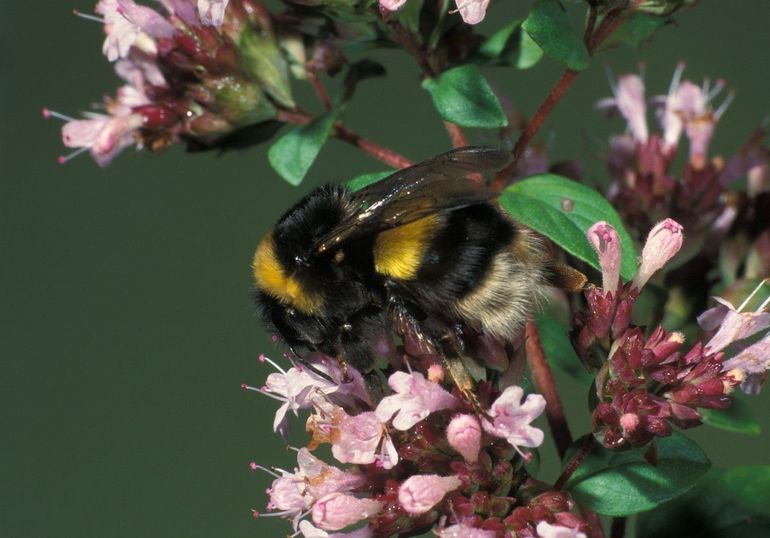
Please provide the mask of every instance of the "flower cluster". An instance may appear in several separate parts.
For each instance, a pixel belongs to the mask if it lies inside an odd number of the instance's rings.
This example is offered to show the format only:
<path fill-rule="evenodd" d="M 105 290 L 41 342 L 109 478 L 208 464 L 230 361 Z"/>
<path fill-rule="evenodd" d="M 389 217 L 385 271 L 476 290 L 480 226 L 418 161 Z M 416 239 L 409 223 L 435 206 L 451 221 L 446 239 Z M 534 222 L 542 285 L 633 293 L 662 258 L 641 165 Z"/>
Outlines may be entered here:
<path fill-rule="evenodd" d="M 293 472 L 279 471 L 269 491 L 268 511 L 258 516 L 278 515 L 292 520 L 295 530 L 306 536 L 381 536 L 420 531 L 439 525 L 436 532 L 441 536 L 503 537 L 514 531 L 523 536 L 583 536 L 584 521 L 571 513 L 574 505 L 568 495 L 539 486 L 535 495 L 523 463 L 530 459 L 525 450 L 538 447 L 543 441 L 543 432 L 530 424 L 544 411 L 545 401 L 538 393 L 525 395 L 523 389 L 515 385 L 499 390 L 487 381 L 479 386 L 477 403 L 467 402 L 456 388 L 444 381 L 443 366 L 435 362 L 423 370 L 394 371 L 388 378 L 390 393 L 376 401 L 360 374 L 348 365 L 346 379 L 336 361 L 315 352 L 304 356 L 303 363 L 285 370 L 266 357 L 260 357 L 277 368 L 261 389 L 244 386 L 281 401 L 274 423 L 275 430 L 285 432 L 288 412 L 310 411 L 305 427 L 312 437 L 307 447 L 299 449 L 297 467 Z M 344 469 L 322 462 L 310 452 L 323 444 L 331 444 L 331 454 L 339 463 L 352 466 Z M 349 534 L 328 534 L 361 524 L 365 525 Z M 407 365 L 425 363 L 420 357 L 410 357 Z M 253 462 L 252 469 L 265 469 Z"/>
<path fill-rule="evenodd" d="M 289 83 L 290 62 L 281 47 L 295 51 L 303 63 L 305 53 L 300 36 L 287 30 L 278 35 L 272 16 L 262 5 L 252 0 L 213 1 L 201 0 L 161 0 L 162 12 L 129 0 L 99 0 L 95 12 L 102 17 L 86 16 L 103 23 L 106 36 L 102 50 L 109 60 L 115 62 L 115 71 L 125 83 L 113 97 L 107 97 L 100 112 L 88 112 L 85 119 L 74 119 L 45 109 L 44 115 L 66 119 L 62 132 L 63 145 L 77 149 L 70 157 L 88 150 L 99 165 L 106 165 L 123 149 L 132 146 L 157 151 L 184 140 L 192 148 L 202 148 L 242 127 L 263 124 L 275 117 L 279 107 L 292 108 L 294 104 Z"/>
<path fill-rule="evenodd" d="M 755 343 L 744 347 L 732 359 L 725 360 L 724 349 L 770 328 L 770 314 L 763 311 L 764 303 L 754 312 L 740 312 L 746 303 L 737 309 L 723 300 L 699 317 L 703 330 L 714 333 L 706 343 L 698 342 L 686 352 L 681 351 L 684 335 L 657 327 L 646 337 L 641 328 L 631 325 L 631 310 L 644 284 L 678 252 L 683 242 L 682 227 L 669 218 L 652 228 L 644 247 L 638 272 L 626 285 L 620 279 L 620 239 L 615 229 L 605 222 L 596 223 L 588 230 L 588 238 L 598 253 L 602 271 L 603 287 L 586 290 L 587 309 L 576 314 L 573 338 L 576 348 L 589 363 L 594 353 L 603 348 L 608 359 L 601 363 L 596 383 L 597 404 L 593 413 L 593 427 L 607 448 L 645 445 L 655 437 L 670 435 L 672 425 L 687 428 L 699 425 L 702 420 L 697 408 L 722 409 L 730 406 L 733 387 L 742 381 L 748 389 L 755 390 L 759 381 L 765 377 L 770 361 L 767 336 Z"/>

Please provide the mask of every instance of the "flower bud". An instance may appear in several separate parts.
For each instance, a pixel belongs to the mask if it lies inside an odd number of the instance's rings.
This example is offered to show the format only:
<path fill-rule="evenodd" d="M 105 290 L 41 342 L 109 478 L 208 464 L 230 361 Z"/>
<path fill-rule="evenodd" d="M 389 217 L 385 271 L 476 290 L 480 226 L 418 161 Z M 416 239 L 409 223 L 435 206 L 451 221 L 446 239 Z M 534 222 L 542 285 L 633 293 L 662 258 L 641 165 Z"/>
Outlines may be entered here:
<path fill-rule="evenodd" d="M 445 477 L 437 475 L 415 475 L 403 482 L 398 491 L 398 498 L 399 502 L 405 511 L 413 515 L 419 515 L 428 511 L 441 501 L 446 494 L 460 487 L 462 483 L 456 476 L 451 476 Z"/>
<path fill-rule="evenodd" d="M 587 234 L 589 241 L 599 257 L 599 262 L 602 272 L 602 286 L 604 291 L 614 293 L 617 289 L 620 277 L 621 252 L 620 239 L 618 234 L 614 227 L 604 221 L 599 221 L 590 227 Z"/>
<path fill-rule="evenodd" d="M 467 414 L 457 416 L 452 419 L 447 428 L 447 439 L 450 445 L 461 454 L 466 461 L 470 463 L 475 463 L 478 459 L 480 449 L 481 433 L 481 427 L 479 421 L 474 415 Z"/>
<path fill-rule="evenodd" d="M 680 249 L 684 241 L 683 227 L 672 219 L 668 218 L 654 226 L 648 236 L 642 252 L 640 267 L 633 281 L 632 288 L 641 289 L 652 276 L 656 272 L 662 268 Z"/>
<path fill-rule="evenodd" d="M 339 530 L 365 519 L 372 517 L 382 509 L 382 503 L 373 499 L 360 499 L 351 495 L 336 493 L 332 493 L 320 499 L 312 507 L 312 521 L 321 528 L 327 530 Z"/>

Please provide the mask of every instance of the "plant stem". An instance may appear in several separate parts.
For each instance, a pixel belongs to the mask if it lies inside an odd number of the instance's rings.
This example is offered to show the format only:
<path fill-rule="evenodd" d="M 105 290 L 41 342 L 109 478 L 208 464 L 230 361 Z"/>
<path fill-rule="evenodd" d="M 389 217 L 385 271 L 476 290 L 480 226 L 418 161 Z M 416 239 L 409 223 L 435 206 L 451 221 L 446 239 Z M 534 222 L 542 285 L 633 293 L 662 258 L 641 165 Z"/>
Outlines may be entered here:
<path fill-rule="evenodd" d="M 307 70 L 307 76 L 317 95 L 322 104 L 327 111 L 331 110 L 333 106 L 332 102 L 322 82 L 316 73 L 311 70 Z"/>
<path fill-rule="evenodd" d="M 554 85 L 543 102 L 540 106 L 519 137 L 512 151 L 513 159 L 511 163 L 498 173 L 491 185 L 493 189 L 499 191 L 506 186 L 514 172 L 518 161 L 553 109 L 563 97 L 580 72 L 567 68 Z M 584 38 L 589 56 L 593 57 L 598 46 L 625 20 L 625 16 L 637 7 L 641 0 L 636 0 L 627 7 L 609 11 L 599 25 L 594 29 L 597 15 L 594 7 L 590 6 L 589 19 Z"/>
<path fill-rule="evenodd" d="M 587 455 L 591 452 L 594 444 L 594 437 L 590 435 L 585 437 L 584 441 L 579 450 L 570 460 L 558 478 L 554 485 L 554 490 L 562 490 L 566 483 L 583 461 Z"/>
<path fill-rule="evenodd" d="M 359 148 L 366 153 L 394 168 L 402 168 L 410 166 L 414 163 L 404 156 L 392 150 L 367 139 L 345 127 L 342 123 L 338 122 L 334 124 L 333 135 L 339 139 Z M 309 123 L 314 119 L 310 114 L 298 109 L 293 110 L 279 110 L 276 119 L 283 122 L 298 125 L 304 125 Z"/>
<path fill-rule="evenodd" d="M 572 437 L 565 416 L 554 378 L 541 344 L 536 324 L 530 319 L 526 323 L 525 338 L 525 344 L 527 360 L 531 371 L 536 389 L 543 395 L 546 401 L 546 415 L 560 458 L 564 457 L 567 449 L 572 443 Z"/>

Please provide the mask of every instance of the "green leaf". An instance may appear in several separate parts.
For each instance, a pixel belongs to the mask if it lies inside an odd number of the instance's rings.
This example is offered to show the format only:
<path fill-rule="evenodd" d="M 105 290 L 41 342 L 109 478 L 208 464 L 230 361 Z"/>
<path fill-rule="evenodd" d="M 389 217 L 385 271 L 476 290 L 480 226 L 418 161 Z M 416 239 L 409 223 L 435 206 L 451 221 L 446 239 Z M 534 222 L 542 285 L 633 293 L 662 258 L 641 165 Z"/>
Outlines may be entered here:
<path fill-rule="evenodd" d="M 696 536 L 708 538 L 758 538 L 770 536 L 770 466 L 738 466 L 730 470 L 712 469 L 700 483 L 687 494 L 677 499 L 641 516 L 638 521 L 637 530 L 639 536 L 653 536 L 657 538 L 678 538 L 682 536 Z"/>
<path fill-rule="evenodd" d="M 586 69 L 590 63 L 590 57 L 582 39 L 582 35 L 573 27 L 566 11 L 558 0 L 536 0 L 531 9 L 526 20 L 522 23 L 522 27 L 547 55 L 565 64 L 571 69 L 576 70 Z"/>
<path fill-rule="evenodd" d="M 435 107 L 443 119 L 464 127 L 495 128 L 507 126 L 508 122 L 497 97 L 483 76 L 474 65 L 464 65 L 448 70 L 435 79 L 426 79 L 423 83 L 423 87 L 430 93 Z"/>
<path fill-rule="evenodd" d="M 653 466 L 643 459 L 640 451 L 612 452 L 596 444 L 567 483 L 566 487 L 577 501 L 593 511 L 610 516 L 626 516 L 651 509 L 683 494 L 693 487 L 710 468 L 710 462 L 697 444 L 675 431 L 671 436 L 658 440 L 657 466 Z M 582 439 L 572 446 L 580 446 Z M 570 453 L 564 459 L 569 462 Z"/>
<path fill-rule="evenodd" d="M 625 44 L 635 48 L 639 48 L 641 44 L 650 40 L 655 32 L 665 25 L 671 22 L 668 18 L 638 12 L 630 15 L 626 19 L 605 41 L 601 46 L 601 50 L 605 50 L 617 46 Z"/>
<path fill-rule="evenodd" d="M 419 40 L 421 40 L 420 29 L 420 21 L 424 0 L 410 0 L 397 14 L 398 20 L 405 29 Z"/>
<path fill-rule="evenodd" d="M 586 232 L 591 225 L 600 220 L 606 221 L 615 227 L 620 237 L 622 250 L 621 273 L 624 279 L 629 280 L 635 275 L 637 268 L 637 254 L 632 240 L 622 224 L 620 218 L 608 201 L 593 189 L 577 182 L 552 174 L 540 174 L 513 184 L 505 190 L 500 198 L 501 205 L 515 219 L 539 232 L 552 240 L 571 254 L 600 270 L 597 256 L 586 237 Z"/>
<path fill-rule="evenodd" d="M 551 317 L 541 315 L 536 318 L 536 323 L 542 344 L 549 364 L 554 365 L 569 375 L 586 385 L 590 385 L 595 377 L 586 371 L 574 350 L 568 337 L 569 326 Z"/>
<path fill-rule="evenodd" d="M 369 173 L 360 175 L 346 182 L 346 186 L 352 191 L 354 192 L 379 181 L 392 174 L 394 172 L 392 171 L 377 172 Z"/>
<path fill-rule="evenodd" d="M 537 44 L 521 27 L 521 20 L 516 20 L 497 31 L 484 42 L 479 49 L 479 54 L 489 60 L 494 60 L 499 64 L 509 64 L 521 69 L 527 69 L 537 64 L 543 56 L 543 51 Z"/>
<path fill-rule="evenodd" d="M 761 426 L 753 416 L 749 407 L 745 401 L 740 397 L 736 395 L 730 407 L 724 410 L 708 409 L 698 409 L 699 413 L 702 417 L 704 423 L 717 428 L 733 432 L 754 435 L 759 435 L 761 432 Z"/>
<path fill-rule="evenodd" d="M 327 140 L 332 128 L 340 113 L 340 109 L 334 109 L 316 118 L 308 124 L 294 128 L 275 142 L 268 151 L 268 159 L 272 167 L 287 181 L 294 186 L 299 185 L 319 153 L 321 148 Z"/>

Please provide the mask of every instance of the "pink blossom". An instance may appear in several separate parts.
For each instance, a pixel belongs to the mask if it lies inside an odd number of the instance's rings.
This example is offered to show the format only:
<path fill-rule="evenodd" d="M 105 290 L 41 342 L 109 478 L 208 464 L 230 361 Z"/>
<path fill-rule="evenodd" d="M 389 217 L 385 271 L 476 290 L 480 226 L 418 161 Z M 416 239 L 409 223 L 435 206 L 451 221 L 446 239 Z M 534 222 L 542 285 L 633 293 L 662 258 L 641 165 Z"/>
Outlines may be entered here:
<path fill-rule="evenodd" d="M 381 510 L 383 503 L 373 499 L 362 499 L 342 493 L 331 493 L 317 501 L 312 507 L 312 518 L 314 523 L 325 530 L 339 530 L 375 515 Z"/>
<path fill-rule="evenodd" d="M 456 6 L 464 22 L 468 24 L 473 25 L 480 23 L 485 17 L 486 11 L 490 0 L 456 0 Z M 379 4 L 382 9 L 393 12 L 401 9 L 407 0 L 380 0 Z"/>
<path fill-rule="evenodd" d="M 325 379 L 311 373 L 307 369 L 291 368 L 288 371 L 270 374 L 267 378 L 264 391 L 269 395 L 284 402 L 276 412 L 273 425 L 275 431 L 286 431 L 288 421 L 286 414 L 290 409 L 296 416 L 298 410 L 311 407 L 315 398 L 336 391 L 337 385 Z"/>
<path fill-rule="evenodd" d="M 458 400 L 439 385 L 428 380 L 419 372 L 408 373 L 397 371 L 390 376 L 388 383 L 396 394 L 383 398 L 378 405 L 375 412 L 380 421 L 386 422 L 396 415 L 393 421 L 393 427 L 399 430 L 405 431 L 427 417 L 431 413 L 439 410 L 454 408 L 459 404 Z"/>
<path fill-rule="evenodd" d="M 471 25 L 478 24 L 484 20 L 489 1 L 490 0 L 456 0 L 457 8 L 464 22 Z"/>
<path fill-rule="evenodd" d="M 402 483 L 398 492 L 398 500 L 404 510 L 413 515 L 419 515 L 428 511 L 441 501 L 446 494 L 459 488 L 462 484 L 461 480 L 455 476 L 425 475 L 414 475 Z"/>
<path fill-rule="evenodd" d="M 299 523 L 299 529 L 303 536 L 303 538 L 371 538 L 373 535 L 371 528 L 366 526 L 347 533 L 329 533 L 316 527 L 310 522 L 310 521 L 304 520 Z"/>
<path fill-rule="evenodd" d="M 496 538 L 497 534 L 495 531 L 487 530 L 468 526 L 461 523 L 441 529 L 437 529 L 435 532 L 438 537 L 443 538 Z"/>
<path fill-rule="evenodd" d="M 740 370 L 745 374 L 746 378 L 742 380 L 741 388 L 746 392 L 754 393 L 758 392 L 758 386 L 754 386 L 758 379 L 763 381 L 770 366 L 770 333 L 751 345 L 740 351 L 735 357 L 723 362 L 723 371 Z"/>
<path fill-rule="evenodd" d="M 481 425 L 475 415 L 466 414 L 457 416 L 452 419 L 447 427 L 447 439 L 450 445 L 461 454 L 466 461 L 470 463 L 475 463 L 478 459 L 480 449 L 481 437 Z"/>
<path fill-rule="evenodd" d="M 672 219 L 668 218 L 653 227 L 649 233 L 643 249 L 640 266 L 636 275 L 633 280 L 632 286 L 637 289 L 641 289 L 652 276 L 656 272 L 662 268 L 680 249 L 684 240 L 683 227 Z"/>
<path fill-rule="evenodd" d="M 586 534 L 576 529 L 559 525 L 553 525 L 545 521 L 540 521 L 537 525 L 536 529 L 538 537 L 543 538 L 587 538 Z"/>
<path fill-rule="evenodd" d="M 614 97 L 602 99 L 594 105 L 600 110 L 615 111 L 619 112 L 627 122 L 629 131 L 635 140 L 641 143 L 645 143 L 649 136 L 646 117 L 645 86 L 640 76 L 627 74 L 621 76 L 613 87 Z"/>
<path fill-rule="evenodd" d="M 770 313 L 763 311 L 761 306 L 756 312 L 740 312 L 743 308 L 764 282 L 762 282 L 738 309 L 722 298 L 713 297 L 720 304 L 706 311 L 698 317 L 698 322 L 704 330 L 713 330 L 719 328 L 706 345 L 704 351 L 709 354 L 715 353 L 735 342 L 742 340 L 770 327 Z"/>
<path fill-rule="evenodd" d="M 712 88 L 707 79 L 702 86 L 698 86 L 692 82 L 687 80 L 680 83 L 685 64 L 680 63 L 677 67 L 667 96 L 655 98 L 657 102 L 662 105 L 658 112 L 658 117 L 664 132 L 665 149 L 669 150 L 676 147 L 682 132 L 686 132 L 688 138 L 690 142 L 690 156 L 691 162 L 699 163 L 703 161 L 706 155 L 709 143 L 713 135 L 715 125 L 726 110 L 733 98 L 733 93 L 729 94 L 723 103 L 715 111 L 711 106 L 711 102 L 721 91 L 724 87 L 724 81 L 718 80 Z"/>
<path fill-rule="evenodd" d="M 174 34 L 174 28 L 166 19 L 154 10 L 148 7 L 139 5 L 132 0 L 100 0 L 94 10 L 104 16 L 106 37 L 103 47 L 103 52 L 111 62 L 125 57 L 136 41 L 143 37 L 148 38 L 168 37 Z M 154 44 L 150 39 L 149 47 L 154 50 Z"/>
<path fill-rule="evenodd" d="M 343 463 L 368 464 L 376 463 L 386 469 L 392 468 L 398 461 L 398 454 L 392 441 L 388 435 L 384 425 L 378 418 L 374 412 L 365 412 L 355 416 L 348 415 L 340 408 L 337 412 L 332 437 L 332 453 L 337 460 Z"/>
<path fill-rule="evenodd" d="M 517 451 L 519 446 L 530 447 L 536 447 L 543 443 L 544 436 L 543 431 L 530 425 L 545 409 L 545 399 L 540 394 L 529 394 L 522 405 L 521 401 L 523 396 L 523 388 L 516 386 L 507 387 L 492 405 L 486 417 L 482 417 L 482 425 L 485 431 L 495 436 L 505 438 Z"/>
<path fill-rule="evenodd" d="M 223 24 L 225 11 L 229 0 L 198 0 L 197 6 L 200 18 L 204 25 L 211 26 L 219 26 Z"/>
<path fill-rule="evenodd" d="M 134 134 L 143 125 L 144 120 L 141 114 L 129 114 L 121 116 L 112 116 L 97 114 L 92 114 L 90 119 L 68 121 L 62 128 L 62 138 L 64 145 L 68 147 L 89 149 L 95 161 L 101 166 L 105 166 L 123 149 L 135 143 Z"/>
<path fill-rule="evenodd" d="M 621 252 L 620 238 L 613 226 L 604 221 L 599 221 L 590 227 L 587 232 L 587 236 L 592 246 L 598 254 L 599 262 L 602 272 L 602 287 L 605 293 L 614 293 L 617 289 L 620 278 Z"/>

